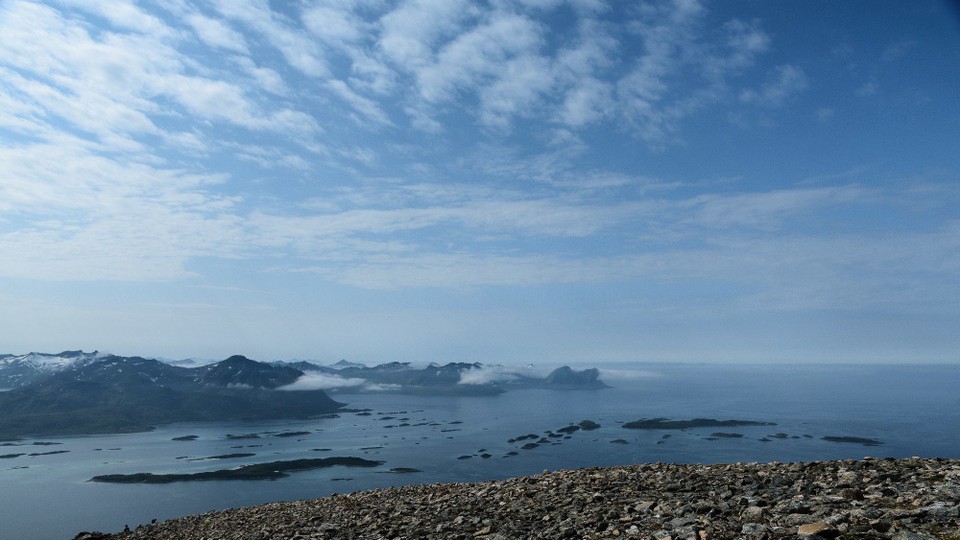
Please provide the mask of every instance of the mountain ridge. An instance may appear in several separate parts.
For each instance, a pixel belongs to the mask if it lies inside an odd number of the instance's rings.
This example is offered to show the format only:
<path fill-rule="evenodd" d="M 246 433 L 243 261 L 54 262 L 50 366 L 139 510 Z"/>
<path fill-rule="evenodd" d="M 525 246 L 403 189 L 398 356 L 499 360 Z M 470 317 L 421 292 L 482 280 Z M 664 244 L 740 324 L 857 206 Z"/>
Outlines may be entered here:
<path fill-rule="evenodd" d="M 28 384 L 55 372 L 83 363 L 89 363 L 106 356 L 98 351 L 86 353 L 81 350 L 75 351 L 64 351 L 55 354 L 34 352 L 19 355 L 9 354 L 0 354 L 0 388 L 11 388 Z"/>
<path fill-rule="evenodd" d="M 336 411 L 345 405 L 333 400 L 322 390 L 285 391 L 274 390 L 284 382 L 302 375 L 301 371 L 235 356 L 213 365 L 194 368 L 172 366 L 153 359 L 110 355 L 88 363 L 79 363 L 56 371 L 31 383 L 0 393 L 0 409 L 5 413 L 0 419 L 0 439 L 12 439 L 30 436 L 111 433 L 150 430 L 157 424 L 191 421 L 257 420 L 312 417 Z M 236 366 L 252 368 L 245 372 Z"/>
<path fill-rule="evenodd" d="M 578 371 L 566 366 L 559 367 L 544 377 L 524 373 L 518 368 L 512 369 L 501 366 L 487 366 L 480 363 L 452 362 L 441 364 L 432 363 L 422 368 L 414 367 L 410 362 L 391 362 L 371 367 L 341 361 L 328 367 L 303 361 L 285 365 L 294 366 L 308 374 L 321 374 L 328 378 L 323 381 L 331 391 L 346 393 L 363 392 L 368 385 L 378 392 L 391 391 L 403 393 L 436 393 L 462 395 L 492 395 L 515 389 L 540 388 L 565 389 L 600 389 L 609 387 L 599 377 L 599 370 L 592 368 Z M 336 381 L 344 381 L 343 385 L 336 385 Z"/>

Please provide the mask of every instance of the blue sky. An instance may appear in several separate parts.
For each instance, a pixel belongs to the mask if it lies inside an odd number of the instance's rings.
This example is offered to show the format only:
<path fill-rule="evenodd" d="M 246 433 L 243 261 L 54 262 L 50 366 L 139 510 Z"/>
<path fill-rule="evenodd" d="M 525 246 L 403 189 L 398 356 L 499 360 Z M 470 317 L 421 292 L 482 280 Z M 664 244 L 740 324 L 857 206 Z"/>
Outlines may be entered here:
<path fill-rule="evenodd" d="M 373 0 L 53 1 L 0 3 L 0 353 L 94 348 L 129 355 L 221 358 L 238 352 L 259 359 L 521 363 L 641 361 L 774 362 L 959 362 L 960 343 L 960 12 L 949 1 L 607 2 L 596 0 Z"/>

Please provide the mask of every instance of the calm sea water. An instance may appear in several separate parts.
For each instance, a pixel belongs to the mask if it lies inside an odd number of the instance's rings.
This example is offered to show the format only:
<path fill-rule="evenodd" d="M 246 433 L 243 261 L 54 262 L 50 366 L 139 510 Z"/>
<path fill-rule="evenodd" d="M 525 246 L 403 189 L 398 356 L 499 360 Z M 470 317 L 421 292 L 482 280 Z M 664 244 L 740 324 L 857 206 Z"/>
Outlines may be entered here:
<path fill-rule="evenodd" d="M 660 461 L 669 462 L 803 461 L 871 456 L 960 458 L 960 366 L 738 366 L 645 364 L 610 366 L 603 377 L 613 388 L 596 391 L 519 390 L 491 397 L 436 397 L 381 394 L 337 394 L 350 408 L 371 408 L 369 417 L 343 412 L 338 418 L 292 422 L 170 425 L 149 433 L 27 440 L 20 446 L 0 447 L 0 454 L 28 454 L 0 460 L 0 539 L 71 538 L 80 530 L 118 531 L 124 527 L 204 511 L 283 500 L 295 500 L 399 484 L 490 480 L 565 468 Z M 248 463 L 334 456 L 357 456 L 386 462 L 372 470 L 339 467 L 295 473 L 281 480 L 188 482 L 163 485 L 120 485 L 87 482 L 94 475 L 139 472 L 174 473 L 224 469 Z M 623 429 L 621 423 L 650 417 L 739 419 L 775 422 L 777 426 L 673 431 L 643 431 Z M 528 433 L 542 434 L 587 419 L 598 422 L 602 427 L 526 451 L 507 440 Z M 885 444 L 874 447 L 824 441 L 822 436 L 851 436 L 878 439 Z M 256 454 L 248 458 L 212 460 L 200 458 L 240 452 Z M 743 438 L 707 439 L 715 431 L 741 433 Z M 420 472 L 401 474 L 388 472 L 393 467 L 418 468 Z M 256 439 L 226 439 L 226 434 L 260 434 Z M 786 432 L 789 438 L 760 441 L 765 435 Z M 283 431 L 307 431 L 306 436 L 276 437 Z M 183 435 L 197 435 L 194 441 L 172 441 Z"/>

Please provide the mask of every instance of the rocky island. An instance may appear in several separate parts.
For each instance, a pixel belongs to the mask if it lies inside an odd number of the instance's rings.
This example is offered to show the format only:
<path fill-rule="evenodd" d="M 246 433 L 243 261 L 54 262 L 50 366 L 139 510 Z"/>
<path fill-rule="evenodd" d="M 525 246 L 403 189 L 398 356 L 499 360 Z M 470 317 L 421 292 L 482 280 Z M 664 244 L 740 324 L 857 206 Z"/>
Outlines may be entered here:
<path fill-rule="evenodd" d="M 185 474 L 161 474 L 145 473 L 101 475 L 93 477 L 90 481 L 108 483 L 135 484 L 163 484 L 184 481 L 229 480 L 268 480 L 286 477 L 288 471 L 300 471 L 337 466 L 354 467 L 377 467 L 384 462 L 352 457 L 333 457 L 329 458 L 302 459 L 245 465 L 237 468 Z M 254 454 L 238 454 L 212 457 L 206 459 L 227 459 L 233 457 L 248 457 Z"/>
<path fill-rule="evenodd" d="M 386 538 L 489 539 L 539 538 L 697 540 L 747 538 L 954 540 L 960 538 L 960 460 L 930 459 L 867 459 L 859 460 L 795 463 L 688 465 L 662 463 L 549 472 L 538 475 L 484 483 L 416 485 L 375 490 L 305 501 L 287 502 L 213 512 L 138 527 L 119 534 L 79 533 L 75 539 L 159 540 L 193 538 L 283 539 Z"/>
<path fill-rule="evenodd" d="M 744 420 L 719 420 L 707 418 L 697 418 L 690 420 L 673 420 L 665 418 L 655 418 L 653 419 L 645 419 L 624 423 L 622 427 L 628 429 L 663 430 L 682 430 L 694 428 L 713 427 L 733 427 L 756 426 L 771 426 L 776 425 L 775 423 Z"/>

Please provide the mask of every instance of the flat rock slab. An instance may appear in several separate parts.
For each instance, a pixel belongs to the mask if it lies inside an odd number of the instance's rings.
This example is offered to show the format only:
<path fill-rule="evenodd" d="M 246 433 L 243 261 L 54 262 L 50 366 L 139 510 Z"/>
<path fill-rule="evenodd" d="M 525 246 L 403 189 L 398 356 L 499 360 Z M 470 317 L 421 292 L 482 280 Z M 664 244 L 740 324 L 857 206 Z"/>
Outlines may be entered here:
<path fill-rule="evenodd" d="M 806 524 L 798 526 L 797 534 L 802 537 L 836 538 L 841 534 L 839 530 L 825 523 L 818 522 L 816 523 Z"/>

